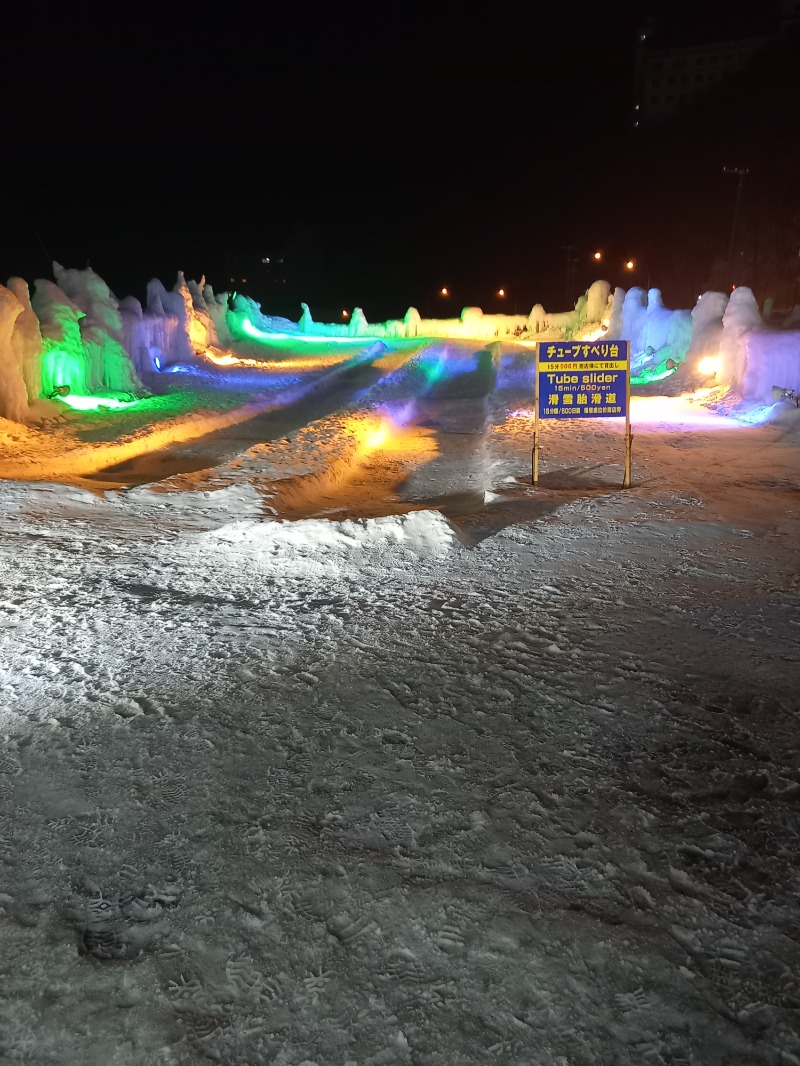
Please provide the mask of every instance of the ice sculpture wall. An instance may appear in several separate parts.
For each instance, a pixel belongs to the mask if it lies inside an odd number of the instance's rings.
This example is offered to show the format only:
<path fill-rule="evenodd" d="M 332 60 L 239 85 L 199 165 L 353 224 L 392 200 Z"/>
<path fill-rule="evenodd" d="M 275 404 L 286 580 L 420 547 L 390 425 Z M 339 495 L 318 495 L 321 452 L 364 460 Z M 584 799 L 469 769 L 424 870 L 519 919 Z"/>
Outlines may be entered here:
<path fill-rule="evenodd" d="M 119 303 L 106 284 L 90 267 L 84 270 L 66 269 L 56 262 L 53 266 L 56 281 L 38 279 L 30 296 L 27 283 L 21 278 L 10 278 L 7 288 L 0 286 L 0 416 L 22 422 L 29 416 L 29 405 L 66 387 L 73 394 L 84 395 L 102 392 L 140 393 L 143 385 L 131 354 L 141 354 L 143 328 L 141 322 L 132 326 L 130 319 L 141 319 L 141 308 L 134 299 Z M 154 333 L 169 335 L 171 322 L 165 314 L 146 324 Z M 180 347 L 189 331 L 189 322 L 184 330 L 173 328 L 172 333 L 180 333 Z M 184 284 L 185 293 L 179 292 L 175 297 L 184 307 L 189 291 Z M 213 332 L 212 321 L 206 312 L 207 328 L 204 338 Z M 199 316 L 192 311 L 192 326 Z"/>
<path fill-rule="evenodd" d="M 732 292 L 727 304 L 722 321 L 723 328 L 719 351 L 721 362 L 720 377 L 725 383 L 737 388 L 743 384 L 746 366 L 745 358 L 746 350 L 741 341 L 745 334 L 762 325 L 762 321 L 757 302 L 751 290 L 741 285 Z"/>
<path fill-rule="evenodd" d="M 800 395 L 800 331 L 794 330 L 775 331 L 757 327 L 742 336 L 740 343 L 742 348 L 743 363 L 741 390 L 745 396 L 765 404 L 773 403 L 772 390 L 774 386 L 791 390 Z"/>
<path fill-rule="evenodd" d="M 506 314 L 495 315 L 485 314 L 480 307 L 468 306 L 463 308 L 458 318 L 440 319 L 422 319 L 416 308 L 410 307 L 403 320 L 392 320 L 381 323 L 367 323 L 362 310 L 356 307 L 348 323 L 321 324 L 314 321 L 306 304 L 299 324 L 300 332 L 339 336 L 411 337 L 444 337 L 479 340 L 497 340 L 525 336 L 530 338 L 575 336 L 577 332 L 599 327 L 601 322 L 611 313 L 610 287 L 606 281 L 596 281 L 579 300 L 573 309 L 567 312 L 546 312 L 540 304 L 535 305 L 529 314 L 510 315 Z"/>
<path fill-rule="evenodd" d="M 800 330 L 789 328 L 773 328 L 763 322 L 755 297 L 749 288 L 740 285 L 732 292 L 730 298 L 718 293 L 703 294 L 694 313 L 703 309 L 702 318 L 696 322 L 697 344 L 714 354 L 715 345 L 720 358 L 719 381 L 731 387 L 747 398 L 766 404 L 772 403 L 772 386 L 800 392 Z M 791 328 L 792 315 L 786 323 Z"/>
<path fill-rule="evenodd" d="M 167 353 L 175 353 L 175 362 L 179 353 L 185 351 L 185 335 L 181 329 L 181 324 L 177 315 L 169 315 L 165 312 L 155 313 L 149 308 L 145 310 L 137 298 L 130 296 L 120 301 L 120 309 L 124 346 L 130 354 L 139 377 L 145 381 L 150 374 L 157 372 L 168 360 Z"/>
<path fill-rule="evenodd" d="M 727 295 L 717 292 L 706 292 L 700 296 L 692 312 L 692 338 L 687 358 L 693 361 L 708 356 L 718 356 L 722 339 L 723 319 L 728 303 Z"/>
<path fill-rule="evenodd" d="M 347 323 L 319 323 L 314 320 L 307 304 L 302 304 L 302 315 L 298 324 L 300 332 L 320 336 L 355 337 L 442 337 L 479 340 L 483 341 L 528 336 L 533 339 L 544 337 L 571 337 L 580 331 L 599 327 L 611 312 L 610 287 L 607 282 L 598 281 L 577 301 L 575 308 L 567 312 L 548 313 L 537 303 L 528 315 L 487 315 L 479 307 L 464 307 L 459 318 L 439 319 L 422 319 L 416 308 L 411 307 L 402 320 L 391 320 L 379 323 L 368 323 L 361 308 L 356 307 Z"/>
<path fill-rule="evenodd" d="M 643 288 L 635 287 L 627 291 L 617 288 L 610 302 L 608 335 L 630 341 L 632 375 L 645 374 L 656 380 L 685 361 L 692 335 L 692 316 L 688 310 L 671 310 L 664 307 L 659 289 L 652 288 L 646 292 Z"/>
<path fill-rule="evenodd" d="M 445 337 L 487 341 L 524 337 L 531 340 L 599 334 L 630 340 L 633 359 L 647 362 L 651 368 L 684 361 L 685 357 L 720 353 L 721 369 L 717 379 L 750 397 L 769 402 L 772 386 L 800 388 L 800 331 L 765 326 L 751 290 L 739 287 L 730 298 L 720 293 L 705 293 L 692 312 L 664 308 L 659 289 L 616 289 L 612 296 L 608 282 L 596 281 L 568 312 L 547 312 L 539 303 L 526 315 L 485 315 L 479 307 L 465 307 L 457 319 L 423 319 L 412 306 L 402 319 L 371 324 L 358 306 L 346 323 L 316 323 L 305 303 L 298 323 L 262 313 L 260 304 L 241 293 L 216 295 L 204 279 L 187 281 L 181 272 L 171 291 L 155 278 L 148 284 L 145 308 L 132 296 L 119 301 L 95 271 L 67 269 L 54 263 L 55 281 L 36 280 L 32 297 L 24 280 L 12 277 L 7 288 L 0 286 L 0 417 L 24 422 L 30 403 L 64 385 L 77 394 L 141 391 L 143 381 L 152 388 L 159 372 L 176 363 L 191 363 L 206 349 L 244 348 L 253 343 L 254 332 L 361 338 Z"/>
<path fill-rule="evenodd" d="M 24 309 L 22 304 L 8 288 L 0 286 L 0 416 L 15 421 L 22 421 L 27 411 L 28 400 L 22 368 L 17 346 L 12 342 L 17 321 Z"/>
<path fill-rule="evenodd" d="M 118 302 L 104 281 L 90 268 L 82 270 L 63 268 L 57 261 L 54 265 L 54 273 L 58 286 L 83 314 L 79 321 L 80 338 L 86 360 L 91 368 L 92 389 L 129 392 L 141 388 L 141 383 L 135 371 L 130 356 L 123 343 L 123 326 Z"/>
<path fill-rule="evenodd" d="M 14 295 L 21 305 L 22 309 L 16 320 L 12 338 L 12 342 L 18 362 L 21 367 L 26 390 L 28 403 L 33 403 L 42 393 L 42 365 L 43 343 L 38 319 L 33 310 L 28 285 L 22 278 L 12 277 L 8 282 L 8 288 Z"/>
<path fill-rule="evenodd" d="M 102 371 L 92 358 L 97 352 L 91 354 L 84 349 L 79 322 L 85 315 L 55 283 L 48 280 L 38 279 L 34 284 L 32 307 L 39 321 L 43 342 L 42 379 L 42 393 L 46 396 L 57 388 L 67 386 L 73 392 L 83 394 L 100 390 L 102 381 Z"/>

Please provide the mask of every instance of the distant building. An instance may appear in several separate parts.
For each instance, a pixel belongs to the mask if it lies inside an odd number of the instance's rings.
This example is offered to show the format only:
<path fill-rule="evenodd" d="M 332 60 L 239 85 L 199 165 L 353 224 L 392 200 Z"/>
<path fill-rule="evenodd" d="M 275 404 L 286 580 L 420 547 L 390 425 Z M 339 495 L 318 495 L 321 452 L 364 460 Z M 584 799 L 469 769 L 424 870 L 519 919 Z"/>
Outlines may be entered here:
<path fill-rule="evenodd" d="M 229 291 L 238 290 L 250 293 L 260 293 L 265 300 L 272 295 L 280 298 L 281 290 L 287 283 L 287 265 L 285 256 L 282 248 L 264 246 L 256 248 L 227 248 L 225 254 L 225 272 L 224 285 Z"/>
<path fill-rule="evenodd" d="M 229 245 L 224 256 L 225 274 L 223 281 L 225 289 L 239 291 L 261 303 L 265 313 L 299 317 L 301 301 L 310 302 L 320 307 L 320 290 L 325 290 L 328 283 L 321 239 L 313 226 L 301 224 L 283 236 L 257 245 Z"/>
<path fill-rule="evenodd" d="M 632 121 L 635 127 L 653 124 L 680 114 L 691 108 L 713 92 L 730 83 L 760 55 L 798 32 L 800 25 L 800 0 L 767 1 L 762 3 L 732 4 L 706 3 L 698 6 L 689 18 L 682 9 L 675 16 L 675 5 L 657 5 L 640 30 L 636 59 L 634 108 Z"/>

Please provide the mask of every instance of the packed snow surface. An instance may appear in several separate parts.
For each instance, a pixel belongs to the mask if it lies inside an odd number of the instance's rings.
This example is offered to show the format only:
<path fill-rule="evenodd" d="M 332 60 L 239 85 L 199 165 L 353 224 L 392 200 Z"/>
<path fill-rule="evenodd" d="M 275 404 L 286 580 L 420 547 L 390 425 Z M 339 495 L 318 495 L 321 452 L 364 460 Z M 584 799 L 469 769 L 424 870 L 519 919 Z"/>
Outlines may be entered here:
<path fill-rule="evenodd" d="M 233 523 L 204 535 L 213 542 L 214 551 L 218 550 L 218 542 L 235 546 L 243 546 L 260 554 L 288 558 L 293 562 L 299 557 L 314 555 L 350 559 L 357 553 L 385 553 L 387 549 L 396 549 L 398 553 L 435 554 L 447 549 L 454 540 L 454 528 L 437 512 L 414 512 L 408 515 L 377 518 L 368 520 L 336 522 L 317 520 L 267 523 L 259 522 Z"/>
<path fill-rule="evenodd" d="M 614 422 L 544 425 L 541 486 L 530 487 L 531 393 L 525 354 L 492 372 L 462 349 L 357 370 L 341 390 L 252 418 L 240 436 L 184 444 L 163 464 L 155 453 L 135 477 L 166 468 L 169 475 L 136 489 L 107 489 L 131 470 L 61 483 L 0 482 L 0 1061 L 45 1066 L 157 1066 L 193 1064 L 304 1066 L 597 1066 L 792 1066 L 800 1061 L 800 919 L 797 842 L 800 784 L 798 608 L 798 438 L 790 424 L 744 425 L 687 399 L 646 397 L 634 420 L 634 488 L 622 491 L 622 428 Z"/>

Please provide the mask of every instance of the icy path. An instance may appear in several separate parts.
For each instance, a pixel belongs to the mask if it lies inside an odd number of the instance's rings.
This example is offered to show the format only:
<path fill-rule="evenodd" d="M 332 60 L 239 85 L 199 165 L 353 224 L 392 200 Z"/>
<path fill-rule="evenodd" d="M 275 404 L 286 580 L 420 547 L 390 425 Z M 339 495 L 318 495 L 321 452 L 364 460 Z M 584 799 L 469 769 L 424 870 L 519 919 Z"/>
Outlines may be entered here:
<path fill-rule="evenodd" d="M 760 430 L 696 436 L 640 432 L 633 493 L 621 492 L 618 431 L 549 427 L 542 490 L 504 480 L 527 473 L 531 424 L 488 407 L 465 434 L 447 433 L 443 407 L 410 433 L 435 433 L 438 452 L 414 451 L 400 489 L 410 509 L 491 476 L 496 498 L 451 525 L 431 511 L 360 522 L 263 523 L 264 494 L 251 483 L 259 452 L 229 470 L 224 491 L 175 494 L 141 490 L 100 499 L 78 490 L 7 483 L 0 487 L 0 728 L 0 1061 L 85 1066 L 199 1063 L 364 1066 L 491 1063 L 535 1066 L 789 1066 L 800 1061 L 800 905 L 798 901 L 798 662 L 797 449 Z M 364 469 L 389 470 L 398 453 L 374 448 Z M 298 439 L 322 439 L 326 418 Z"/>
<path fill-rule="evenodd" d="M 288 386 L 277 387 L 271 373 L 258 374 L 249 370 L 248 377 L 252 389 L 260 389 L 248 415 L 217 430 L 211 429 L 199 439 L 182 440 L 162 448 L 145 448 L 122 460 L 105 465 L 86 479 L 86 483 L 105 488 L 142 485 L 190 472 L 201 471 L 232 461 L 251 447 L 283 438 L 300 428 L 353 403 L 354 399 L 388 375 L 395 374 L 424 347 L 422 342 L 395 342 L 392 348 L 381 342 L 363 344 L 331 367 L 321 358 L 320 366 L 307 369 Z"/>
<path fill-rule="evenodd" d="M 495 461 L 488 446 L 495 421 L 505 419 L 508 390 L 498 354 L 465 342 L 426 341 L 388 353 L 380 362 L 385 370 L 358 390 L 344 388 L 314 408 L 304 404 L 289 413 L 293 426 L 270 414 L 247 425 L 235 454 L 228 462 L 189 464 L 159 487 L 167 491 L 213 491 L 243 483 L 256 488 L 265 501 L 265 512 L 295 519 L 323 515 L 327 517 L 369 517 L 432 507 L 456 514 L 482 510 L 486 493 L 493 484 Z M 527 378 L 532 374 L 531 354 L 523 350 L 521 360 Z M 243 440 L 260 438 L 260 442 L 245 449 Z M 528 388 L 513 393 L 529 397 L 533 385 Z"/>

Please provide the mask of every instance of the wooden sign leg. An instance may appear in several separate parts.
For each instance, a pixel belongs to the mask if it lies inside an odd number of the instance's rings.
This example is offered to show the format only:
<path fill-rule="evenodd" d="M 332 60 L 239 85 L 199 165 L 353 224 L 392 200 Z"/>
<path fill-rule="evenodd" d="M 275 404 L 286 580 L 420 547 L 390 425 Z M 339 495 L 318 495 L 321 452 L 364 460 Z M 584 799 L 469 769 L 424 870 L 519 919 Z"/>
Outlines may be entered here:
<path fill-rule="evenodd" d="M 631 488 L 631 462 L 632 442 L 630 414 L 631 397 L 630 374 L 630 346 L 629 342 L 625 342 L 626 374 L 626 388 L 625 411 L 626 416 L 625 429 L 625 468 L 623 488 Z"/>

